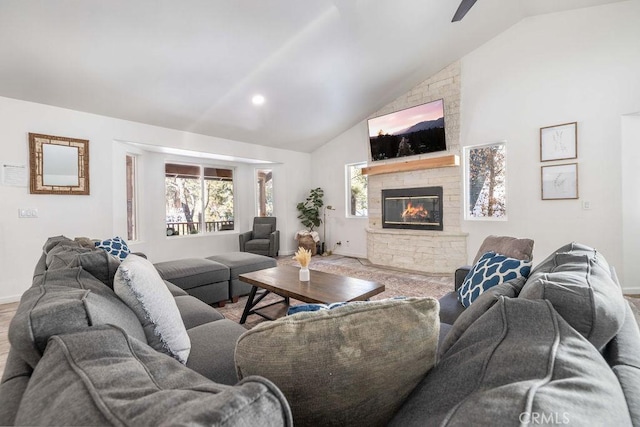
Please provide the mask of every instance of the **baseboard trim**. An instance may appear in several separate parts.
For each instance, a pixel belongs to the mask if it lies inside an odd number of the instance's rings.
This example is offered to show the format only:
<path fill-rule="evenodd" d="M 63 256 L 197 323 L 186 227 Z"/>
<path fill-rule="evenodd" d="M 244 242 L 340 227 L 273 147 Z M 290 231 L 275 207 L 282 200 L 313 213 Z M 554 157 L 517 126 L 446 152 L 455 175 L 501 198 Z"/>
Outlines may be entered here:
<path fill-rule="evenodd" d="M 4 297 L 0 297 L 0 304 L 6 304 L 10 303 L 19 302 L 21 297 L 21 295 L 16 295 L 14 296 Z"/>
<path fill-rule="evenodd" d="M 368 255 L 364 254 L 359 254 L 351 252 L 339 250 L 340 251 L 336 250 L 337 251 L 333 251 L 333 254 L 349 257 L 355 258 L 366 259 Z"/>
<path fill-rule="evenodd" d="M 640 295 L 640 287 L 636 287 L 628 288 L 624 287 L 623 289 L 622 287 L 623 294 L 628 295 Z"/>

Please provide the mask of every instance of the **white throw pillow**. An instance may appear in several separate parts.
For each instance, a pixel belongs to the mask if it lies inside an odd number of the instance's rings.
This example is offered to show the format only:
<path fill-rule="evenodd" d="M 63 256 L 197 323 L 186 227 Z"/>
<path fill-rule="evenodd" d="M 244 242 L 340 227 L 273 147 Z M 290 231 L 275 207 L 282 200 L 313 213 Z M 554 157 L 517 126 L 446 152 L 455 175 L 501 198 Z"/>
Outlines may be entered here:
<path fill-rule="evenodd" d="M 114 280 L 114 291 L 135 313 L 143 327 L 150 346 L 175 358 L 185 365 L 190 352 L 191 343 L 174 298 L 155 268 L 147 259 L 134 255 L 130 255 L 121 263 L 116 272 Z"/>

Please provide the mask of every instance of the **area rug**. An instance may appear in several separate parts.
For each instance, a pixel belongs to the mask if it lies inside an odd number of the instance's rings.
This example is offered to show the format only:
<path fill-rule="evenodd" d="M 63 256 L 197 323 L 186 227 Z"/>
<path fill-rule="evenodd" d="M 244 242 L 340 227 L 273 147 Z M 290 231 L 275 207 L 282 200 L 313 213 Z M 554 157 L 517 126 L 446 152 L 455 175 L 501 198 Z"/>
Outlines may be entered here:
<path fill-rule="evenodd" d="M 404 270 L 385 268 L 373 265 L 368 260 L 336 255 L 326 256 L 314 256 L 311 261 L 310 269 L 377 282 L 385 285 L 385 291 L 371 298 L 377 300 L 399 296 L 416 297 L 432 297 L 437 299 L 454 289 L 453 273 L 445 275 L 426 274 Z M 237 302 L 217 309 L 227 318 L 239 323 L 247 300 L 246 295 Z M 640 325 L 640 296 L 625 296 L 629 303 L 639 325 Z M 257 315 L 251 315 L 243 326 L 249 329 L 266 320 Z M 278 265 L 298 265 L 292 257 L 278 257 Z M 263 299 L 264 304 L 280 300 L 279 296 L 271 294 Z M 303 304 L 299 301 L 291 300 L 291 304 Z"/>
<path fill-rule="evenodd" d="M 453 273 L 446 275 L 434 275 L 379 267 L 371 264 L 366 260 L 337 255 L 329 256 L 314 256 L 311 261 L 309 269 L 377 282 L 385 286 L 385 291 L 373 297 L 372 300 L 377 300 L 400 296 L 413 297 L 417 296 L 439 298 L 453 289 Z M 240 298 L 237 303 L 229 304 L 217 309 L 227 318 L 239 323 L 247 300 L 246 296 Z M 251 315 L 243 326 L 249 329 L 266 320 L 257 315 Z M 299 265 L 290 257 L 278 257 L 278 265 Z M 263 301 L 264 304 L 276 301 L 282 298 L 270 293 Z M 291 300 L 291 304 L 303 304 L 299 301 Z"/>

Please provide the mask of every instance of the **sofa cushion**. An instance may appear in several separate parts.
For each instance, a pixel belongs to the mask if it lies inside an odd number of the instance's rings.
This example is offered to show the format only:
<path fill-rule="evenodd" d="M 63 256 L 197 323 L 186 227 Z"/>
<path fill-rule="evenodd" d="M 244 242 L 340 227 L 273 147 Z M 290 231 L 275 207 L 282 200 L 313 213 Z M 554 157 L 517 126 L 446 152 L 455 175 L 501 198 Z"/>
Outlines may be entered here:
<path fill-rule="evenodd" d="M 114 291 L 133 311 L 137 316 L 144 329 L 147 340 L 152 347 L 174 357 L 182 363 L 186 363 L 189 355 L 190 341 L 174 298 L 153 265 L 147 259 L 134 255 L 129 255 L 121 264 L 116 273 L 114 283 Z"/>
<path fill-rule="evenodd" d="M 116 236 L 117 237 L 96 242 L 95 245 L 96 247 L 104 250 L 110 254 L 119 258 L 122 260 L 126 258 L 129 254 L 130 250 L 125 240 L 120 237 Z"/>
<path fill-rule="evenodd" d="M 48 238 L 45 242 L 43 246 L 43 251 L 44 255 L 48 254 L 49 251 L 60 243 L 63 242 L 68 242 L 72 241 L 72 240 L 62 235 L 58 235 L 60 236 L 53 236 Z"/>
<path fill-rule="evenodd" d="M 198 299 L 192 296 L 187 295 L 185 296 L 178 296 L 174 297 L 178 309 L 185 327 L 187 330 L 194 327 L 207 323 L 219 320 L 224 319 L 224 316 L 214 308 Z"/>
<path fill-rule="evenodd" d="M 435 362 L 439 328 L 437 300 L 430 298 L 408 298 L 365 302 L 354 302 L 335 309 L 301 313 L 258 325 L 241 336 L 236 347 L 236 363 L 239 379 L 251 375 L 261 375 L 273 381 L 283 392 L 290 404 L 297 425 L 382 425 L 387 421 Z M 276 347 L 278 351 L 264 351 Z"/>
<path fill-rule="evenodd" d="M 470 307 L 461 312 L 453 324 L 452 329 L 441 344 L 439 350 L 439 355 L 444 354 L 462 335 L 474 322 L 503 297 L 516 298 L 519 294 L 526 281 L 525 277 L 520 277 L 502 283 L 491 288 L 479 296 Z"/>
<path fill-rule="evenodd" d="M 103 283 L 113 289 L 113 284 L 115 273 L 121 262 L 119 258 L 101 250 L 95 250 L 90 252 L 81 254 L 77 256 L 70 266 L 72 267 L 79 266 L 87 271 Z"/>
<path fill-rule="evenodd" d="M 12 346 L 26 362 L 33 366 L 37 364 L 45 348 L 48 339 L 54 335 L 80 330 L 90 326 L 113 324 L 125 329 L 131 336 L 146 342 L 145 334 L 137 317 L 109 288 L 79 267 L 59 270 L 48 271 L 34 279 L 34 285 L 23 294 L 15 315 L 11 322 L 8 335 Z"/>
<path fill-rule="evenodd" d="M 10 349 L 6 359 L 6 362 L 2 376 L 2 381 L 0 385 L 0 416 L 0 426 L 11 426 L 15 425 L 15 419 L 23 394 L 27 387 L 33 370 L 17 353 L 14 349 Z"/>
<path fill-rule="evenodd" d="M 70 267 L 72 263 L 78 255 L 90 252 L 93 250 L 82 247 L 79 243 L 72 241 L 67 242 L 61 242 L 46 253 L 46 268 L 52 270 Z"/>
<path fill-rule="evenodd" d="M 186 366 L 206 377 L 218 383 L 232 385 L 238 382 L 234 360 L 235 347 L 238 339 L 247 329 L 237 323 L 227 319 L 223 319 L 206 323 L 188 330 L 191 343 L 191 351 Z"/>
<path fill-rule="evenodd" d="M 176 361 L 127 336 L 122 330 L 106 326 L 86 331 L 53 337 L 41 361 L 36 368 L 22 400 L 16 419 L 17 425 L 197 425 L 292 426 L 292 420 L 285 399 L 273 384 L 262 378 L 249 378 L 234 387 L 216 384 L 180 364 Z"/>
<path fill-rule="evenodd" d="M 460 315 L 462 313 L 466 310 L 464 306 L 459 302 L 457 292 L 451 291 L 446 294 L 438 300 L 440 305 L 440 321 L 452 325 Z"/>
<path fill-rule="evenodd" d="M 171 293 L 174 297 L 180 296 L 184 296 L 189 295 L 188 293 L 181 288 L 166 280 L 163 281 Z"/>
<path fill-rule="evenodd" d="M 270 245 L 270 239 L 254 239 L 245 243 L 245 249 L 248 251 L 252 251 L 261 252 L 260 255 L 264 254 L 268 254 L 268 252 Z"/>
<path fill-rule="evenodd" d="M 504 255 L 493 252 L 486 252 L 478 261 L 469 272 L 463 284 L 458 290 L 458 299 L 463 306 L 468 307 L 484 292 L 492 287 L 509 280 L 521 277 L 528 277 L 531 269 L 531 261 L 526 261 L 508 257 Z"/>
<path fill-rule="evenodd" d="M 554 421 L 546 421 L 538 424 L 558 424 L 581 425 L 631 425 L 628 409 L 619 383 L 605 361 L 594 347 L 561 318 L 548 301 L 501 297 L 499 301 L 466 330 L 463 336 L 454 344 L 414 391 L 394 418 L 392 426 L 423 426 L 428 419 L 428 425 L 525 425 L 537 419 L 552 417 Z"/>
<path fill-rule="evenodd" d="M 630 305 L 626 303 L 625 320 L 623 326 L 616 336 L 607 346 L 604 352 L 604 356 L 619 380 L 623 390 L 632 420 L 634 426 L 640 425 L 640 330 L 636 319 Z"/>
<path fill-rule="evenodd" d="M 114 276 L 117 269 L 120 264 L 120 258 L 114 256 L 101 249 L 81 247 L 74 248 L 67 245 L 61 244 L 52 249 L 47 257 L 51 261 L 47 269 L 52 270 L 66 268 L 81 267 L 103 283 L 112 289 Z"/>
<path fill-rule="evenodd" d="M 500 236 L 490 235 L 484 240 L 475 257 L 473 262 L 474 264 L 487 252 L 492 251 L 516 259 L 530 261 L 533 259 L 533 255 L 534 241 L 526 238 L 521 239 L 507 236 Z"/>
<path fill-rule="evenodd" d="M 561 316 L 597 348 L 601 349 L 615 336 L 622 326 L 625 315 L 625 302 L 620 287 L 612 277 L 610 268 L 604 257 L 592 248 L 582 245 L 573 243 L 559 249 L 537 266 L 531 274 L 520 294 L 519 298 L 549 300 Z"/>
<path fill-rule="evenodd" d="M 254 224 L 253 231 L 253 239 L 269 239 L 269 236 L 273 230 L 272 229 L 272 225 L 270 224 Z"/>

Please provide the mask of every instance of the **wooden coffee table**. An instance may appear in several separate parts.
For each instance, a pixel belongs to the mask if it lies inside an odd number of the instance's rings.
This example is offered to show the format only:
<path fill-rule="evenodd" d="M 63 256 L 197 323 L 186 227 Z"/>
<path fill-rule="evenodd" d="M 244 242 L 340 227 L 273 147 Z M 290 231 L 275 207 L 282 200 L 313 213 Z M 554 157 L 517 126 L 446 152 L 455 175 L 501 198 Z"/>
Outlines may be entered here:
<path fill-rule="evenodd" d="M 249 296 L 239 324 L 244 324 L 248 315 L 257 314 L 269 320 L 284 316 L 288 309 L 290 298 L 309 303 L 321 303 L 326 304 L 338 302 L 365 300 L 384 291 L 386 287 L 378 283 L 314 270 L 310 270 L 310 281 L 302 283 L 299 279 L 299 267 L 284 265 L 238 275 L 239 279 L 253 286 Z M 284 299 L 255 308 L 270 291 L 283 297 Z M 258 294 L 258 288 L 265 290 Z"/>

